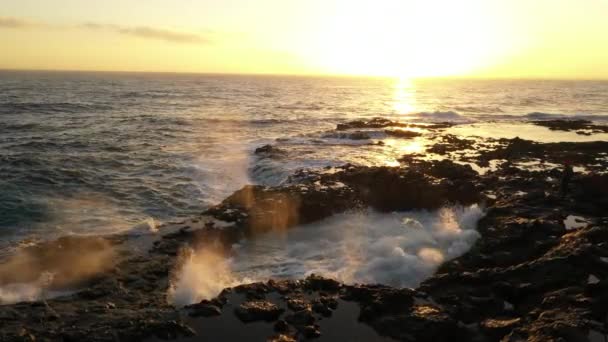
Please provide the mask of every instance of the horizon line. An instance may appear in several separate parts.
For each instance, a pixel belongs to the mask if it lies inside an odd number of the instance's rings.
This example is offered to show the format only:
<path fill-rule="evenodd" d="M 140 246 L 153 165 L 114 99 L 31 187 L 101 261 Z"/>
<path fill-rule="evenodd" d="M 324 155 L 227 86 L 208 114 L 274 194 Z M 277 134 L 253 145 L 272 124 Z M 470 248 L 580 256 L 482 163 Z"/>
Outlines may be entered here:
<path fill-rule="evenodd" d="M 518 76 L 509 77 L 501 76 L 476 76 L 472 75 L 432 76 L 415 76 L 411 77 L 380 75 L 375 75 L 331 73 L 285 73 L 227 72 L 186 71 L 157 71 L 135 70 L 103 70 L 81 69 L 37 69 L 15 68 L 0 68 L 0 72 L 29 72 L 84 73 L 133 74 L 151 74 L 184 75 L 202 75 L 225 76 L 251 76 L 274 77 L 309 77 L 314 78 L 318 77 L 343 78 L 359 78 L 382 79 L 395 79 L 404 78 L 414 80 L 479 80 L 517 80 L 540 81 L 608 81 L 608 78 L 581 78 L 559 77 Z"/>

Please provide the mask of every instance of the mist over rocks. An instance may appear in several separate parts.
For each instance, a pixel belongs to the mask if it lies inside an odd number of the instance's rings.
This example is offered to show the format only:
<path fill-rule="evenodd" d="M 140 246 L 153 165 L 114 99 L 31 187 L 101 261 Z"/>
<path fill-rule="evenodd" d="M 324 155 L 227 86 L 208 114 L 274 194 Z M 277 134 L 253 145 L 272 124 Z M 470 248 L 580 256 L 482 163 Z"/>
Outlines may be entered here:
<path fill-rule="evenodd" d="M 199 338 L 235 340 L 238 332 L 259 340 L 338 339 L 355 334 L 363 339 L 413 341 L 515 341 L 586 340 L 590 336 L 605 337 L 608 302 L 605 292 L 608 275 L 608 219 L 604 210 L 608 201 L 607 142 L 567 143 L 539 143 L 521 139 L 469 139 L 443 134 L 439 128 L 430 134 L 437 137 L 424 155 L 406 155 L 401 160 L 401 167 L 369 167 L 345 165 L 329 172 L 310 170 L 296 173 L 287 183 L 272 187 L 249 184 L 193 219 L 159 226 L 156 234 L 141 236 L 120 235 L 55 241 L 23 249 L 27 255 L 65 255 L 69 259 L 86 260 L 86 252 L 111 252 L 101 267 L 72 283 L 69 272 L 58 272 L 54 279 L 59 290 L 69 283 L 74 292 L 52 298 L 43 294 L 33 300 L 0 306 L 0 339 L 8 341 L 37 340 L 63 341 L 78 340 L 105 341 L 109 340 L 128 341 Z M 232 257 L 234 244 L 266 234 L 285 232 L 296 226 L 318 222 L 351 210 L 372 209 L 380 213 L 413 210 L 436 210 L 450 205 L 484 205 L 485 215 L 475 227 L 480 236 L 468 252 L 438 265 L 436 272 L 414 289 L 393 287 L 380 284 L 349 284 L 315 274 L 301 279 L 266 279 L 245 284 L 227 278 L 222 262 Z M 181 280 L 194 286 L 204 285 L 215 296 L 190 303 L 175 303 L 175 291 Z M 577 172 L 567 185 L 560 185 L 564 158 L 585 169 Z M 568 231 L 563 222 L 569 215 L 582 216 L 588 224 Z M 366 125 L 389 127 L 395 123 L 377 119 L 370 123 L 353 123 L 340 129 L 362 129 Z M 13 271 L 1 277 L 0 288 L 15 283 Z M 178 293 L 187 302 L 203 294 Z M 38 272 L 18 281 L 37 281 Z M 255 323 L 243 324 L 234 309 L 247 321 L 254 318 Z M 193 260 L 202 267 L 188 267 Z M 3 261 L 0 269 L 12 263 Z M 71 263 L 63 261 L 61 270 Z"/>

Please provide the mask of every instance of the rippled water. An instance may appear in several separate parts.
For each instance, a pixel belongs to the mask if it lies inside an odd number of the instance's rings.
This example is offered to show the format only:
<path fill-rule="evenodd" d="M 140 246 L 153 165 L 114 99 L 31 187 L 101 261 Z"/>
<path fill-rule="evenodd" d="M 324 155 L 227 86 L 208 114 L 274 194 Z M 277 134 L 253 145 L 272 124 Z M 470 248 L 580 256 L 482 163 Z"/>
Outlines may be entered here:
<path fill-rule="evenodd" d="M 362 143 L 331 135 L 336 123 L 358 118 L 380 116 L 404 120 L 472 122 L 498 120 L 515 120 L 561 116 L 608 120 L 608 82 L 439 80 L 408 81 L 383 79 L 97 73 L 2 72 L 0 76 L 0 225 L 0 233 L 4 242 L 27 237 L 45 237 L 66 233 L 102 233 L 125 229 L 149 217 L 162 221 L 196 214 L 248 182 L 274 184 L 283 181 L 294 169 L 340 164 L 346 161 L 363 164 L 391 164 L 391 155 L 417 148 L 388 143 L 383 147 L 369 147 L 369 155 L 355 147 Z M 277 140 L 291 152 L 283 161 L 273 161 L 253 156 L 253 149 Z"/>

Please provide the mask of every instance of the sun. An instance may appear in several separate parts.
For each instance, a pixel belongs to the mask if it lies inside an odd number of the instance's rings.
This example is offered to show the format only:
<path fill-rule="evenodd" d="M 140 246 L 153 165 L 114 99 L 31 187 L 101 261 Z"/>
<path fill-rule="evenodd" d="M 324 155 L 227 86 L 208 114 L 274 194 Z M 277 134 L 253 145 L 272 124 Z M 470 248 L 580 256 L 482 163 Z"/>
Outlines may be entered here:
<path fill-rule="evenodd" d="M 333 73 L 406 77 L 450 76 L 468 73 L 490 61 L 492 56 L 501 50 L 500 42 L 496 41 L 497 33 L 491 31 L 487 12 L 492 9 L 479 0 L 457 1 L 430 0 L 425 1 L 391 0 L 379 0 L 345 1 L 339 0 L 333 10 L 332 19 L 320 23 L 318 34 L 317 62 L 326 70 Z"/>

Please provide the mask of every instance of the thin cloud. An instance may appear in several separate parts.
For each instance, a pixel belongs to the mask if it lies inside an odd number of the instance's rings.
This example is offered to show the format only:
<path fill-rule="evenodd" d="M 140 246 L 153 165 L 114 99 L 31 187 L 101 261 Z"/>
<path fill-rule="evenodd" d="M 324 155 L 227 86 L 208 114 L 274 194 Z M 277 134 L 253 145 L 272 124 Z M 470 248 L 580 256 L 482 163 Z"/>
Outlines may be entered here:
<path fill-rule="evenodd" d="M 210 40 L 197 34 L 180 32 L 170 30 L 154 28 L 150 27 L 136 27 L 134 28 L 123 28 L 118 31 L 122 34 L 130 35 L 139 37 L 144 38 L 162 40 L 171 42 L 184 43 L 210 43 Z"/>
<path fill-rule="evenodd" d="M 101 24 L 90 22 L 88 22 L 81 25 L 82 29 L 83 28 L 94 30 L 108 29 L 112 29 L 117 28 L 116 26 L 112 25 L 105 24 Z"/>
<path fill-rule="evenodd" d="M 34 22 L 24 19 L 12 17 L 4 17 L 0 16 L 0 28 L 8 28 L 19 29 L 33 27 L 38 26 L 38 24 Z"/>
<path fill-rule="evenodd" d="M 148 39 L 159 40 L 177 43 L 200 44 L 206 44 L 211 43 L 210 39 L 200 34 L 171 30 L 162 28 L 158 28 L 146 26 L 130 27 L 126 27 L 114 25 L 89 22 L 83 24 L 82 27 L 94 30 L 107 30 L 114 31 L 120 34 L 133 36 Z"/>
<path fill-rule="evenodd" d="M 127 35 L 146 39 L 157 40 L 175 43 L 190 44 L 210 44 L 212 41 L 207 34 L 181 31 L 163 28 L 147 26 L 142 26 L 132 27 L 91 22 L 86 22 L 75 26 L 65 25 L 56 25 L 43 22 L 37 22 L 22 18 L 0 16 L 0 28 L 15 29 L 48 28 L 63 30 L 75 29 L 103 30 L 117 33 L 123 35 Z"/>

